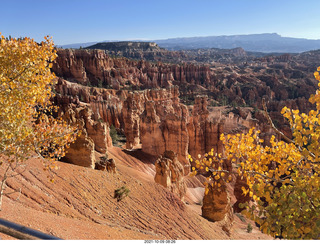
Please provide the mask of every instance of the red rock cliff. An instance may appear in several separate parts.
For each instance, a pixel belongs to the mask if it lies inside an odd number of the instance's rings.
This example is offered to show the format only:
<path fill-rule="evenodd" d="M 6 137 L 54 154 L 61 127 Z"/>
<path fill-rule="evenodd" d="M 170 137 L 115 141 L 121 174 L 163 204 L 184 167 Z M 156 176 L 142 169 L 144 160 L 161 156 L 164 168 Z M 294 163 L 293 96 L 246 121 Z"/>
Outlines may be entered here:
<path fill-rule="evenodd" d="M 60 77 L 56 90 L 58 94 L 56 103 L 64 106 L 71 103 L 89 105 L 93 112 L 92 117 L 94 121 L 101 120 L 125 132 L 127 140 L 127 148 L 132 148 L 141 143 L 143 151 L 157 156 L 162 154 L 167 150 L 171 150 L 177 153 L 180 162 L 189 168 L 187 158 L 188 152 L 193 156 L 207 152 L 213 148 L 218 152 L 222 152 L 223 148 L 219 139 L 221 133 L 231 133 L 242 132 L 255 124 L 251 118 L 252 114 L 263 123 L 264 118 L 259 111 L 254 112 L 249 108 L 237 108 L 238 105 L 249 104 L 259 109 L 262 97 L 266 99 L 271 116 L 276 120 L 281 127 L 284 123 L 278 111 L 285 105 L 305 111 L 310 107 L 306 101 L 307 94 L 312 92 L 312 83 L 309 79 L 304 83 L 297 78 L 305 74 L 301 71 L 297 72 L 288 64 L 283 64 L 265 63 L 262 59 L 260 64 L 246 64 L 241 67 L 234 67 L 226 65 L 214 66 L 191 64 L 169 64 L 130 60 L 126 58 L 111 58 L 102 50 L 58 50 L 58 57 L 53 67 L 53 71 Z M 179 96 L 183 99 L 188 96 L 193 99 L 194 104 L 189 111 L 187 106 L 180 103 Z M 224 105 L 232 103 L 236 111 L 230 107 L 207 107 L 216 104 Z M 267 125 L 262 130 L 266 136 L 270 136 L 270 129 Z M 293 84 L 300 81 L 298 90 Z M 143 91 L 132 91 L 146 88 L 153 88 Z M 288 127 L 283 127 L 284 132 L 289 133 Z M 294 79 L 290 84 L 287 79 Z M 279 99 L 290 99 L 285 101 L 279 101 Z M 171 88 L 177 84 L 179 88 Z M 208 93 L 208 98 L 202 95 Z"/>
<path fill-rule="evenodd" d="M 156 64 L 142 60 L 140 61 L 130 60 L 126 58 L 111 58 L 102 50 L 86 50 L 58 49 L 58 57 L 55 62 L 52 69 L 58 76 L 67 80 L 85 85 L 90 85 L 104 87 L 110 87 L 117 90 L 121 88 L 129 88 L 133 86 L 145 88 L 169 87 L 174 83 L 176 84 L 210 82 L 210 70 L 208 66 L 191 64 L 179 65 L 164 64 L 159 62 Z"/>

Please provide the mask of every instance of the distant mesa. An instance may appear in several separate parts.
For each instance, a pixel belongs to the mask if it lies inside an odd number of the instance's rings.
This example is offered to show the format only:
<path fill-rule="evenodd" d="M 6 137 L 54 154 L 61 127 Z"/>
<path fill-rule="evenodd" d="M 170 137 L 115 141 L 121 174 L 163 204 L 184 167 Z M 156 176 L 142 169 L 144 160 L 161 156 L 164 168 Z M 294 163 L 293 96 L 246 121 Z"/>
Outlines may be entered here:
<path fill-rule="evenodd" d="M 113 56 L 119 56 L 128 58 L 133 59 L 141 60 L 141 59 L 154 62 L 176 63 L 187 62 L 200 62 L 205 63 L 214 61 L 223 63 L 230 62 L 231 59 L 235 61 L 243 60 L 252 55 L 248 54 L 245 50 L 239 47 L 231 49 L 217 49 L 219 48 L 202 49 L 182 50 L 178 51 L 168 50 L 164 48 L 159 47 L 158 43 L 152 42 L 130 41 L 123 41 L 121 42 L 103 42 L 92 45 L 84 48 L 85 49 L 95 49 L 104 50 L 108 55 Z M 254 56 L 264 56 L 264 54 L 255 53 Z"/>
<path fill-rule="evenodd" d="M 154 42 L 130 41 L 123 41 L 119 42 L 104 42 L 89 46 L 84 49 L 95 49 L 104 50 L 108 55 L 113 56 L 119 56 L 128 58 L 132 59 L 141 60 L 141 59 L 151 61 L 172 62 L 176 62 L 180 60 L 181 56 L 180 52 L 173 51 L 169 51 L 163 48 L 161 48 Z"/>
<path fill-rule="evenodd" d="M 99 49 L 113 51 L 118 51 L 125 52 L 133 50 L 131 51 L 161 51 L 161 48 L 154 42 L 140 42 L 126 41 L 123 41 L 119 42 L 104 42 L 98 43 L 94 45 L 86 47 L 86 49 Z"/>

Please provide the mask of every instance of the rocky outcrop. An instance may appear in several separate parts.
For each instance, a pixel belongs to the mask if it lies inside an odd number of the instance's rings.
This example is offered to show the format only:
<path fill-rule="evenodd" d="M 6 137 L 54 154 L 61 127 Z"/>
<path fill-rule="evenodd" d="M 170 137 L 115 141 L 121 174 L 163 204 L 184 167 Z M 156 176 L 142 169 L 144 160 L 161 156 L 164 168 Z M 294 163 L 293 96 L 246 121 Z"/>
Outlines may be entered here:
<path fill-rule="evenodd" d="M 202 211 L 202 216 L 211 221 L 215 222 L 219 221 L 219 223 L 222 227 L 225 232 L 230 235 L 230 232 L 234 222 L 233 214 L 233 210 L 231 206 L 229 194 L 225 185 L 219 188 L 209 185 L 209 189 L 208 193 L 204 196 L 203 200 Z"/>
<path fill-rule="evenodd" d="M 180 103 L 179 102 L 179 94 L 177 86 L 166 90 L 148 90 L 145 94 L 146 98 L 144 111 L 140 116 L 140 139 L 142 146 L 142 150 L 147 153 L 156 156 L 161 155 L 166 151 L 173 151 L 177 153 L 178 159 L 185 167 L 185 174 L 189 173 L 190 166 L 187 159 L 188 151 L 188 136 L 187 125 L 189 114 L 186 106 Z"/>
<path fill-rule="evenodd" d="M 144 93 L 145 92 L 130 92 L 127 97 L 123 104 L 123 110 L 122 110 L 124 130 L 126 137 L 126 147 L 127 149 L 131 149 L 140 144 L 140 115 L 144 112 L 145 108 L 145 103 L 146 97 Z"/>
<path fill-rule="evenodd" d="M 172 150 L 177 152 L 179 160 L 185 167 L 186 175 L 189 171 L 189 164 L 187 159 L 188 151 L 188 138 L 187 125 L 189 114 L 186 106 L 179 102 L 179 92 L 177 87 L 173 87 L 166 89 L 159 89 L 147 90 L 140 92 L 132 92 L 118 91 L 88 87 L 82 85 L 69 82 L 60 77 L 56 89 L 57 95 L 55 99 L 56 104 L 60 106 L 62 110 L 72 104 L 76 107 L 89 107 L 90 111 L 78 113 L 79 118 L 87 118 L 84 122 L 86 131 L 89 137 L 95 141 L 95 150 L 104 153 L 105 144 L 111 146 L 111 140 L 108 135 L 108 128 L 99 122 L 106 122 L 113 125 L 119 129 L 123 129 L 127 139 L 126 146 L 129 149 L 142 143 L 142 150 L 147 153 L 156 156 L 163 154 L 167 150 Z M 107 138 L 101 141 L 101 136 Z"/>
<path fill-rule="evenodd" d="M 127 141 L 126 145 L 129 149 L 139 144 L 142 144 L 142 151 L 151 155 L 156 156 L 162 155 L 166 151 L 171 150 L 177 153 L 179 161 L 186 167 L 185 170 L 187 174 L 189 171 L 189 164 L 187 159 L 188 151 L 188 134 L 186 125 L 188 121 L 189 115 L 187 107 L 179 102 L 179 92 L 177 87 L 171 87 L 167 89 L 160 89 L 146 90 L 142 92 L 135 92 L 129 93 L 127 98 L 123 105 L 123 111 L 124 129 Z"/>
<path fill-rule="evenodd" d="M 100 120 L 116 127 L 116 128 L 120 128 L 120 126 L 123 122 L 121 114 L 122 112 L 122 101 L 126 99 L 128 91 L 118 91 L 93 87 L 89 87 L 67 81 L 59 77 L 55 90 L 57 94 L 54 99 L 55 99 L 55 104 L 63 108 L 68 107 L 69 104 L 73 104 L 77 105 L 84 104 L 90 107 L 93 113 L 92 116 L 95 121 Z"/>
<path fill-rule="evenodd" d="M 250 109 L 238 108 L 239 115 L 220 107 L 208 109 L 208 96 L 196 96 L 192 112 L 192 116 L 190 116 L 190 121 L 187 125 L 189 137 L 189 152 L 194 158 L 199 154 L 203 155 L 208 152 L 213 148 L 215 153 L 224 153 L 224 148 L 220 138 L 221 134 L 244 132 L 257 124 L 252 118 Z"/>
<path fill-rule="evenodd" d="M 94 85 L 98 86 L 98 81 L 104 81 L 107 76 L 107 70 L 111 68 L 113 65 L 112 59 L 108 58 L 103 51 L 96 50 L 89 52 L 86 50 L 60 49 L 58 51 L 58 57 L 53 65 L 53 70 L 56 74 L 58 76 L 65 79 L 85 85 L 90 85 L 94 81 Z"/>
<path fill-rule="evenodd" d="M 65 156 L 62 160 L 66 162 L 89 168 L 94 168 L 95 164 L 95 145 L 93 140 L 89 137 L 87 132 L 85 128 L 85 122 L 83 118 L 80 118 L 80 110 L 76 110 L 71 107 L 69 107 L 63 115 L 63 119 L 65 120 L 70 124 L 77 124 L 81 132 L 80 136 L 73 142 L 67 150 L 67 152 Z"/>
<path fill-rule="evenodd" d="M 112 173 L 116 173 L 116 166 L 115 162 L 113 158 L 109 159 L 105 156 L 103 156 L 98 159 L 100 160 L 95 163 L 95 169 L 103 171 L 111 172 Z"/>
<path fill-rule="evenodd" d="M 116 92 L 112 90 L 88 87 L 66 81 L 60 78 L 56 90 L 57 91 L 56 102 L 62 108 L 66 107 L 70 104 L 75 104 L 75 106 L 86 106 L 91 108 L 89 115 L 89 111 L 79 114 L 80 117 L 91 118 L 85 120 L 87 135 L 95 141 L 95 150 L 104 153 L 105 144 L 110 147 L 112 142 L 108 135 L 108 128 L 101 123 L 96 122 L 106 122 L 110 125 L 114 125 L 117 129 L 123 129 L 126 139 L 126 148 L 131 149 L 141 144 L 142 150 L 146 153 L 156 156 L 162 155 L 167 150 L 171 150 L 176 152 L 179 160 L 185 167 L 185 174 L 189 174 L 190 166 L 186 156 L 189 154 L 195 156 L 199 154 L 204 154 L 213 148 L 215 152 L 222 153 L 224 148 L 219 140 L 221 133 L 233 133 L 246 130 L 255 124 L 251 118 L 251 113 L 249 109 L 239 108 L 238 115 L 229 111 L 226 115 L 222 108 L 215 108 L 208 110 L 208 98 L 205 96 L 197 96 L 191 114 L 186 105 L 180 104 L 179 92 L 178 87 L 174 86 L 167 89 L 156 89 L 133 92 L 123 91 Z M 106 138 L 105 140 L 101 140 L 101 135 Z"/>
<path fill-rule="evenodd" d="M 142 60 L 138 61 L 120 57 L 112 58 L 103 50 L 87 50 L 59 49 L 57 58 L 52 69 L 58 76 L 67 80 L 89 86 L 126 90 L 136 90 L 150 88 L 166 88 L 178 84 L 181 96 L 189 97 L 193 100 L 196 95 L 203 94 L 210 94 L 208 104 L 232 104 L 233 106 L 244 105 L 261 108 L 261 99 L 265 98 L 269 103 L 268 107 L 269 111 L 277 111 L 283 107 L 281 100 L 289 100 L 289 107 L 298 108 L 304 112 L 311 107 L 306 99 L 317 89 L 317 83 L 313 77 L 313 72 L 316 68 L 317 52 L 311 52 L 292 57 L 284 55 L 278 57 L 258 58 L 235 65 L 222 64 L 216 65 L 189 63 L 179 64 L 153 63 Z M 231 57 L 241 57 L 246 56 L 241 49 L 223 50 Z M 210 52 L 220 55 L 218 51 L 212 50 Z M 199 54 L 206 51 L 198 50 Z"/>
<path fill-rule="evenodd" d="M 209 185 L 209 189 L 208 193 L 204 196 L 203 200 L 202 211 L 202 216 L 211 221 L 215 222 L 219 221 L 219 224 L 225 232 L 229 235 L 234 222 L 233 211 L 230 202 L 230 197 L 228 192 L 225 186 L 219 188 Z"/>
<path fill-rule="evenodd" d="M 142 59 L 154 62 L 159 61 L 168 63 L 195 62 L 208 63 L 212 62 L 229 63 L 236 63 L 248 61 L 253 59 L 254 57 L 241 48 L 225 49 L 214 48 L 206 49 L 195 49 L 174 51 L 161 48 L 154 42 L 143 42 L 135 41 L 137 42 L 127 41 L 121 41 L 119 42 L 104 42 L 95 44 L 85 48 L 88 49 L 99 49 L 104 50 L 108 55 L 115 56 L 120 56 L 135 59 Z M 290 60 L 284 57 L 278 60 Z"/>
<path fill-rule="evenodd" d="M 122 41 L 118 42 L 103 42 L 95 44 L 91 46 L 86 47 L 86 49 L 98 49 L 107 50 L 110 52 L 114 52 L 115 54 L 119 52 L 136 52 L 141 51 L 143 52 L 148 51 L 146 52 L 153 51 L 161 51 L 161 49 L 156 43 L 152 42 L 139 42 L 125 41 Z"/>
<path fill-rule="evenodd" d="M 109 126 L 105 123 L 101 121 L 96 121 L 92 119 L 93 114 L 92 110 L 89 105 L 79 104 L 68 104 L 68 107 L 61 107 L 59 112 L 63 119 L 69 123 L 77 125 L 81 132 L 80 136 L 71 144 L 63 160 L 70 163 L 86 167 L 94 168 L 96 160 L 95 155 L 95 151 L 96 151 L 102 154 L 106 154 L 108 147 L 112 147 L 112 140 L 109 133 Z"/>
<path fill-rule="evenodd" d="M 155 164 L 156 172 L 155 179 L 154 177 L 155 181 L 156 182 L 167 188 L 181 199 L 183 199 L 183 198 L 186 193 L 186 186 L 184 180 L 184 168 L 182 164 L 178 161 L 176 153 L 172 151 L 165 151 L 163 155 L 159 157 Z"/>
<path fill-rule="evenodd" d="M 266 143 L 274 132 L 267 124 L 262 112 L 262 99 L 266 99 L 268 110 L 275 124 L 288 136 L 292 133 L 279 112 L 285 106 L 305 112 L 313 106 L 306 101 L 310 94 L 314 92 L 317 86 L 312 76 L 313 70 L 305 65 L 305 61 L 313 65 L 319 58 L 310 60 L 311 54 L 299 55 L 299 59 L 287 56 L 263 58 L 233 65 L 219 63 L 203 64 L 188 63 L 178 64 L 153 63 L 142 60 L 138 61 L 125 58 L 111 58 L 104 50 L 58 50 L 58 57 L 52 69 L 59 77 L 56 89 L 57 94 L 55 101 L 70 120 L 81 124 L 82 134 L 70 148 L 64 160 L 72 163 L 92 168 L 96 167 L 103 170 L 109 167 L 102 159 L 96 163 L 95 152 L 105 153 L 112 144 L 106 123 L 114 126 L 126 135 L 126 148 L 131 149 L 141 145 L 143 152 L 154 156 L 163 155 L 157 160 L 155 181 L 168 188 L 182 199 L 186 191 L 182 176 L 189 174 L 190 166 L 186 156 L 190 154 L 194 157 L 205 154 L 213 148 L 215 152 L 224 154 L 223 146 L 219 139 L 221 134 L 232 134 L 245 132 L 252 126 L 260 127 L 262 136 Z M 240 203 L 248 202 L 250 198 L 242 194 L 242 187 L 247 187 L 244 180 L 236 179 L 233 193 L 237 202 L 231 207 L 229 194 L 224 187 L 219 190 L 209 185 L 209 193 L 203 198 L 202 215 L 212 221 L 218 221 L 224 230 L 229 234 L 233 221 L 232 213 L 241 211 Z M 245 55 L 241 49 L 237 49 L 231 54 L 240 57 Z M 231 171 L 232 167 L 231 162 L 225 162 L 224 167 Z M 210 55 L 221 55 L 212 49 Z M 180 99 L 191 106 L 187 106 L 181 103 Z M 124 50 L 131 55 L 137 55 L 130 51 Z M 196 50 L 201 54 L 203 50 Z"/>
<path fill-rule="evenodd" d="M 88 137 L 92 139 L 94 143 L 95 147 L 93 148 L 98 152 L 104 154 L 107 152 L 107 148 L 112 146 L 112 141 L 110 137 L 109 126 L 107 126 L 107 124 L 100 121 L 95 121 L 91 118 L 93 113 L 91 109 L 87 107 L 81 111 L 80 115 L 84 120 L 84 125 L 85 123 L 84 129 L 86 130 Z"/>
<path fill-rule="evenodd" d="M 87 107 L 87 109 L 77 113 L 78 118 L 84 118 L 84 124 L 87 135 L 94 141 L 96 151 L 102 153 L 106 153 L 106 148 L 112 146 L 112 141 L 109 135 L 108 127 L 103 122 L 113 125 L 120 130 L 123 130 L 126 137 L 126 148 L 130 149 L 135 147 L 141 145 L 142 151 L 151 155 L 156 156 L 162 155 L 166 151 L 171 150 L 177 153 L 178 159 L 185 167 L 184 171 L 187 175 L 190 171 L 190 165 L 187 159 L 188 153 L 195 157 L 199 154 L 204 154 L 212 149 L 219 153 L 223 153 L 223 148 L 222 144 L 219 140 L 221 133 L 232 133 L 241 132 L 249 128 L 254 125 L 251 115 L 250 109 L 240 108 L 235 112 L 226 111 L 221 108 L 212 108 L 208 109 L 208 99 L 205 95 L 196 97 L 191 114 L 187 106 L 180 103 L 179 90 L 177 86 L 173 86 L 167 89 L 149 89 L 142 91 L 131 92 L 127 91 L 118 91 L 84 86 L 79 84 L 69 82 L 59 77 L 56 89 L 57 94 L 56 98 L 56 104 L 60 106 L 62 110 L 72 104 L 74 108 Z"/>
<path fill-rule="evenodd" d="M 120 56 L 135 59 L 142 59 L 150 61 L 175 62 L 174 63 L 178 62 L 182 59 L 186 59 L 186 55 L 182 52 L 176 51 L 169 51 L 165 49 L 159 47 L 156 43 L 152 42 L 140 42 L 124 41 L 119 42 L 112 42 L 98 43 L 94 45 L 85 48 L 88 49 L 99 49 L 104 50 L 108 55 L 115 56 Z"/>
<path fill-rule="evenodd" d="M 94 168 L 95 164 L 94 143 L 92 139 L 88 137 L 85 133 L 81 132 L 83 133 L 77 138 L 75 142 L 70 145 L 70 148 L 67 149 L 67 152 L 65 156 L 62 160 L 63 161 L 73 164 L 81 166 L 90 168 Z"/>

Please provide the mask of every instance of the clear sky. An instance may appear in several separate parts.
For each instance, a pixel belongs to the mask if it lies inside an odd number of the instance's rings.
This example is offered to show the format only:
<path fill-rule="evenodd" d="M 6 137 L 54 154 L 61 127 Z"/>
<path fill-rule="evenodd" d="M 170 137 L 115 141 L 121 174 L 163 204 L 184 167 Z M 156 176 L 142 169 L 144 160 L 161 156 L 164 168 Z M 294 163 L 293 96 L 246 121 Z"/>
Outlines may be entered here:
<path fill-rule="evenodd" d="M 141 39 L 148 40 L 181 37 L 227 35 L 242 34 L 277 33 L 283 36 L 316 39 L 320 39 L 320 0 L 86 0 L 0 0 L 0 32 L 5 36 L 10 35 L 14 37 L 27 36 L 31 37 L 38 41 L 43 40 L 44 36 L 48 35 L 52 36 L 56 45 L 109 40 L 122 40 Z"/>

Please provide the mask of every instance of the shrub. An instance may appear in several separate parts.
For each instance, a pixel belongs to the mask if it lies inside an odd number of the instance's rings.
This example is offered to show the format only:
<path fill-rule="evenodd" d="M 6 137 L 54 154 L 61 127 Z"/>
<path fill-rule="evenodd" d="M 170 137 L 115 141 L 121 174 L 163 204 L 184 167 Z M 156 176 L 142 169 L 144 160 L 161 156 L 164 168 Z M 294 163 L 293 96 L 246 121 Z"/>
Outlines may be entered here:
<path fill-rule="evenodd" d="M 130 191 L 126 186 L 123 186 L 115 190 L 114 194 L 114 198 L 116 198 L 118 202 L 129 195 Z"/>
<path fill-rule="evenodd" d="M 247 229 L 247 233 L 251 233 L 253 229 L 252 225 L 249 223 L 248 222 Z"/>
<path fill-rule="evenodd" d="M 116 129 L 112 124 L 110 127 L 110 136 L 112 140 L 113 145 L 117 145 L 119 139 Z"/>

